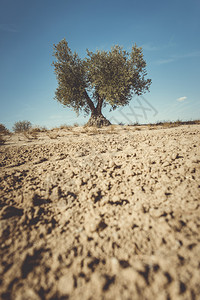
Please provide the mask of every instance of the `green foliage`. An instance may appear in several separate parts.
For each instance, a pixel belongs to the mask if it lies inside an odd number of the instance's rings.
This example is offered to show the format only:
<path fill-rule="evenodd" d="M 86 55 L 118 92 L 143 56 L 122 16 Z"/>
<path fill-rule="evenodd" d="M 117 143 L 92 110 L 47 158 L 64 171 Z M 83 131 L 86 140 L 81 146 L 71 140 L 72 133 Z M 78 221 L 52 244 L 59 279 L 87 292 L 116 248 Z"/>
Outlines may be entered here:
<path fill-rule="evenodd" d="M 95 53 L 87 51 L 88 55 L 85 65 L 88 71 L 88 86 L 90 82 L 91 87 L 95 89 L 95 96 L 99 96 L 102 98 L 114 108 L 119 106 L 123 106 L 128 104 L 132 97 L 133 93 L 140 95 L 144 92 L 149 89 L 151 82 L 149 79 L 145 80 L 146 70 L 145 71 L 146 63 L 143 58 L 142 49 L 143 48 L 139 48 L 135 45 L 132 49 L 131 53 L 124 51 L 122 47 L 116 46 L 113 47 L 110 52 L 103 51 L 99 51 L 99 50 Z"/>
<path fill-rule="evenodd" d="M 12 128 L 14 132 L 18 133 L 21 132 L 27 131 L 31 129 L 32 125 L 30 121 L 28 121 L 24 120 L 26 121 L 21 121 L 15 122 L 13 128 Z"/>
<path fill-rule="evenodd" d="M 72 53 L 65 39 L 64 39 L 56 45 L 54 45 L 54 51 L 53 55 L 55 56 L 56 60 L 53 64 L 58 82 L 58 87 L 55 94 L 55 98 L 64 105 L 72 108 L 78 113 L 80 109 L 84 109 L 87 113 L 87 104 L 85 96 L 85 89 L 87 88 L 85 68 L 83 62 L 76 53 Z"/>
<path fill-rule="evenodd" d="M 146 63 L 143 57 L 142 49 L 135 44 L 132 48 L 131 52 L 129 53 L 119 46 L 115 46 L 109 51 L 101 51 L 91 52 L 87 49 L 87 57 L 82 60 L 78 57 L 77 53 L 72 53 L 65 39 L 63 39 L 56 45 L 54 45 L 54 52 L 53 54 L 56 59 L 53 63 L 54 69 L 58 82 L 58 87 L 55 94 L 55 99 L 64 105 L 73 108 L 77 113 L 82 110 L 88 113 L 97 109 L 101 110 L 102 105 L 110 104 L 113 109 L 117 108 L 119 106 L 123 106 L 128 104 L 132 97 L 133 93 L 140 95 L 148 91 L 151 84 L 151 79 L 144 79 L 147 74 L 146 69 Z M 89 96 L 92 94 L 92 101 Z"/>

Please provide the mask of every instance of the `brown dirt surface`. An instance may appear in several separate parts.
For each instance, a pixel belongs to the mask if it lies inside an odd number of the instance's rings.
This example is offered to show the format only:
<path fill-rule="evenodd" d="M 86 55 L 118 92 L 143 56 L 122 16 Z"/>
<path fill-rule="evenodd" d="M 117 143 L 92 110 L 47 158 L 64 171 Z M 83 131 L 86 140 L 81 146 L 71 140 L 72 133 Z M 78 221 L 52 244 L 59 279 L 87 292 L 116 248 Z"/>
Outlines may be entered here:
<path fill-rule="evenodd" d="M 173 128 L 158 128 L 150 131 L 148 127 L 114 126 L 109 129 L 73 128 L 40 133 L 36 136 L 17 134 L 7 137 L 6 143 L 0 147 L 0 298 L 20 300 L 55 299 L 181 299 L 200 299 L 200 204 L 200 125 L 185 125 Z"/>

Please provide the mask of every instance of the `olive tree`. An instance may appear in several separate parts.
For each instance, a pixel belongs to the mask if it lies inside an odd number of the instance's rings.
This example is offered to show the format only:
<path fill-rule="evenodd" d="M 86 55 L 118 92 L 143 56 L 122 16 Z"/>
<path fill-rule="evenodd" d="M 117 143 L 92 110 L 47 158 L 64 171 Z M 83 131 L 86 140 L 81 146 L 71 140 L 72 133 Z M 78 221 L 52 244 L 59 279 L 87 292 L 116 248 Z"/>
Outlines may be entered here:
<path fill-rule="evenodd" d="M 134 93 L 140 95 L 148 91 L 151 84 L 151 80 L 145 78 L 147 74 L 146 69 L 146 62 L 143 57 L 142 48 L 134 45 L 130 53 L 126 51 L 121 47 L 117 45 L 112 47 L 110 51 L 97 50 L 95 53 L 88 50 L 86 58 L 81 59 L 75 51 L 73 54 L 67 42 L 64 38 L 54 47 L 53 55 L 55 59 L 52 64 L 57 78 L 58 84 L 55 94 L 55 99 L 65 106 L 73 108 L 77 114 L 83 110 L 86 114 L 92 114 L 87 124 L 90 126 L 95 125 L 99 126 L 104 125 L 108 125 L 111 123 L 102 115 L 102 106 L 110 105 L 111 109 L 115 109 L 120 106 L 124 106 L 129 103 Z"/>

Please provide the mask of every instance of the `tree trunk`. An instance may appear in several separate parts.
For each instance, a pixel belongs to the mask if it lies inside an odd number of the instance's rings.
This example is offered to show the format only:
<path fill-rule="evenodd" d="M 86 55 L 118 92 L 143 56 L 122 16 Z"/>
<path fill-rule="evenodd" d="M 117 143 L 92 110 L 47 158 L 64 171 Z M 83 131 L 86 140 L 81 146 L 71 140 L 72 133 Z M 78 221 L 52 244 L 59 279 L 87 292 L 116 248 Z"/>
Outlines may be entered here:
<path fill-rule="evenodd" d="M 99 100 L 97 106 L 95 107 L 93 103 L 89 97 L 87 94 L 87 96 L 88 104 L 91 110 L 91 115 L 89 120 L 86 125 L 87 126 L 94 126 L 98 127 L 107 126 L 111 125 L 110 121 L 105 118 L 102 113 L 103 98 L 102 100 L 99 96 Z"/>
<path fill-rule="evenodd" d="M 111 125 L 110 121 L 105 118 L 101 112 L 99 113 L 98 113 L 95 108 L 95 111 L 93 112 L 92 113 L 89 120 L 86 125 L 87 126 L 94 126 L 98 127 L 107 126 Z"/>
<path fill-rule="evenodd" d="M 91 107 L 91 112 L 92 112 L 89 120 L 86 125 L 87 126 L 94 126 L 99 127 L 111 125 L 110 121 L 105 118 L 101 111 L 102 109 L 103 101 L 100 97 L 96 107 L 95 106 Z"/>

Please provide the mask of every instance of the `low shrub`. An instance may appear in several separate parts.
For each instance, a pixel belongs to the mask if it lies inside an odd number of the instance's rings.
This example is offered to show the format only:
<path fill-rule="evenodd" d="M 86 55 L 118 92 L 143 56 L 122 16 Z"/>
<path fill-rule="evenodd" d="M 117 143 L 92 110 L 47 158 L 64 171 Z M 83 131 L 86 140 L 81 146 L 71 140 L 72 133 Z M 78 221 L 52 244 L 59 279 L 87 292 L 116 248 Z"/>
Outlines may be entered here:
<path fill-rule="evenodd" d="M 27 131 L 31 129 L 32 127 L 32 125 L 30 121 L 28 121 L 24 120 L 26 121 L 21 121 L 15 122 L 13 128 L 12 128 L 15 133 L 17 133 Z"/>
<path fill-rule="evenodd" d="M 9 130 L 5 127 L 6 126 L 0 123 L 0 134 L 10 134 Z"/>
<path fill-rule="evenodd" d="M 36 127 L 31 127 L 29 130 L 29 131 L 31 134 L 34 133 L 39 133 L 44 131 L 43 128 L 42 128 L 38 126 L 34 126 Z"/>
<path fill-rule="evenodd" d="M 60 126 L 60 129 L 64 129 L 68 130 L 72 129 L 72 126 L 70 125 L 64 124 Z"/>
<path fill-rule="evenodd" d="M 3 145 L 6 141 L 0 133 L 0 145 Z"/>

